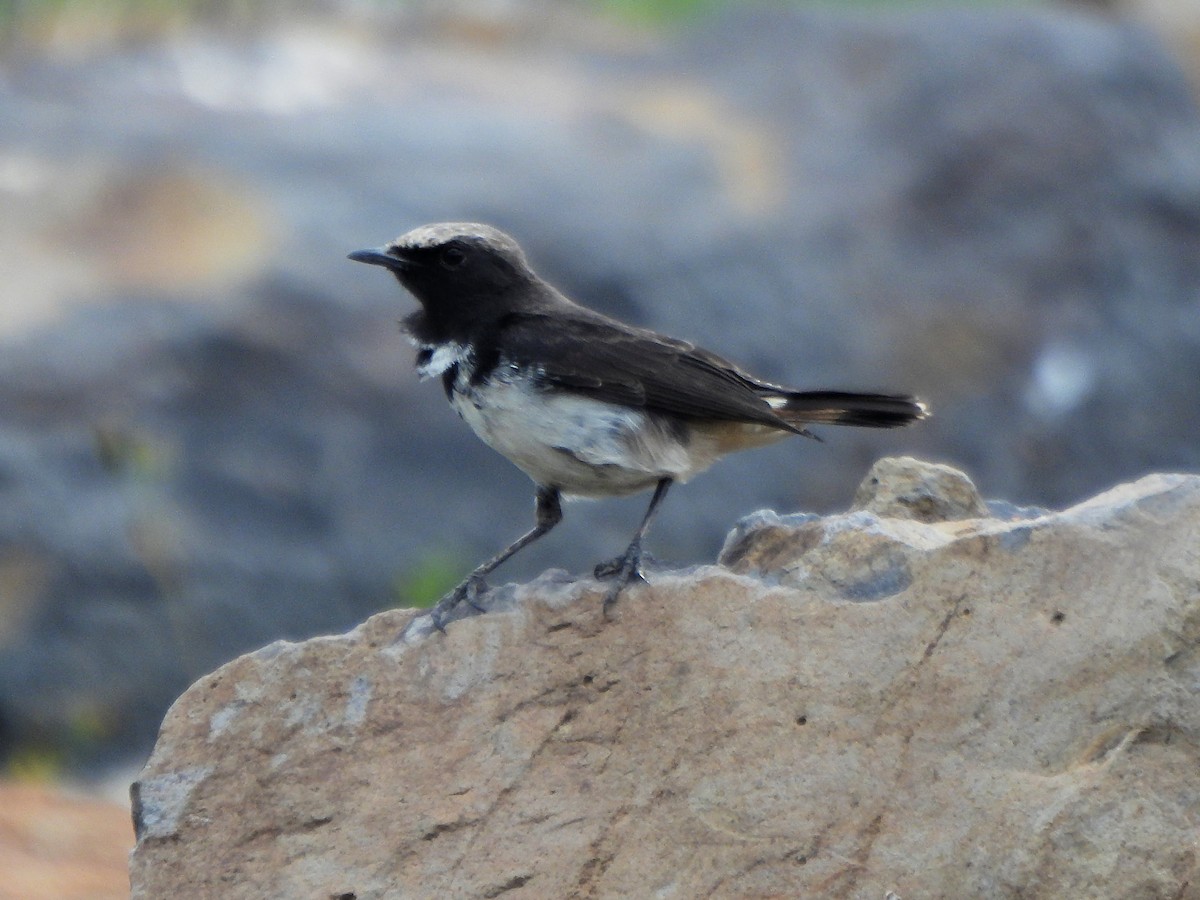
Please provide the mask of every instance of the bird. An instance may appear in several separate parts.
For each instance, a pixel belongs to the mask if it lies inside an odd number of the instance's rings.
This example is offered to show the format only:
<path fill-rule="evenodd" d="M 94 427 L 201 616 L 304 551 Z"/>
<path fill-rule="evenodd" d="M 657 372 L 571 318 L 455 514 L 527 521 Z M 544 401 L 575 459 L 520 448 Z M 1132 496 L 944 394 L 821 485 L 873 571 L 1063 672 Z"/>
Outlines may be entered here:
<path fill-rule="evenodd" d="M 814 424 L 890 428 L 907 425 L 928 416 L 927 404 L 909 395 L 789 388 L 757 378 L 723 357 L 689 342 L 625 323 L 573 301 L 536 274 L 516 240 L 493 226 L 476 223 L 447 222 L 416 227 L 381 247 L 351 252 L 348 259 L 389 270 L 419 306 L 400 323 L 416 348 L 415 369 L 420 380 L 439 379 L 450 405 L 481 439 L 524 471 L 535 484 L 535 526 L 472 571 L 432 608 L 432 622 L 441 631 L 451 611 L 464 601 L 479 610 L 487 575 L 518 552 L 549 533 L 562 519 L 563 497 L 606 498 L 653 490 L 649 504 L 626 550 L 615 559 L 595 566 L 595 578 L 611 580 L 603 601 L 603 613 L 610 618 L 620 593 L 633 581 L 642 581 L 643 540 L 671 485 L 685 482 L 731 452 L 763 446 L 790 436 L 816 437 L 807 427 Z"/>

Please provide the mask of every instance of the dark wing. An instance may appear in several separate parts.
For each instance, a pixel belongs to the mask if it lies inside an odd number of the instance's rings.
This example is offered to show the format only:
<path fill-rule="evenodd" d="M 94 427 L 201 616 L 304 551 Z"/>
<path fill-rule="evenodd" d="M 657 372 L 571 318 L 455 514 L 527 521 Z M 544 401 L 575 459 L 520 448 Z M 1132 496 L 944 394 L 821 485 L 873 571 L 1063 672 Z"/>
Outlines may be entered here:
<path fill-rule="evenodd" d="M 523 313 L 510 315 L 501 322 L 496 341 L 504 354 L 519 364 L 535 364 L 541 367 L 541 377 L 547 385 L 572 390 L 596 399 L 689 418 L 756 422 L 799 434 L 805 431 L 779 417 L 754 389 L 756 383 L 723 358 L 689 343 L 631 327 L 583 309 L 565 320 L 561 313 L 551 316 Z"/>

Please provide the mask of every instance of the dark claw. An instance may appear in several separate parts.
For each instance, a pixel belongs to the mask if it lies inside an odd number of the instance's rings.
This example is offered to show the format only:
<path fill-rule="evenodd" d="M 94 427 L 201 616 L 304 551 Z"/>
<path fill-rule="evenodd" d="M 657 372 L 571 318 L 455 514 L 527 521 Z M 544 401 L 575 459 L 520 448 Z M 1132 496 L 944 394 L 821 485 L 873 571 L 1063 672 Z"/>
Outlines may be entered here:
<path fill-rule="evenodd" d="M 597 564 L 594 569 L 594 576 L 596 580 L 606 580 L 613 577 L 619 573 L 623 562 L 623 558 L 618 557 Z"/>
<path fill-rule="evenodd" d="M 636 581 L 645 582 L 646 580 L 641 570 L 641 563 L 643 556 L 639 545 L 631 545 L 623 556 L 611 561 L 596 566 L 596 578 L 607 577 L 615 578 L 605 595 L 603 606 L 605 617 L 609 618 L 621 592 L 631 583 Z M 601 575 L 602 569 L 605 574 Z"/>
<path fill-rule="evenodd" d="M 463 585 L 463 600 L 477 612 L 482 613 L 487 609 L 478 602 L 487 591 L 488 587 L 486 583 L 482 577 L 475 576 L 467 579 Z"/>
<path fill-rule="evenodd" d="M 627 578 L 618 578 L 609 588 L 605 596 L 603 603 L 603 611 L 606 618 L 611 618 L 612 611 L 615 606 L 621 592 L 634 578 L 632 574 Z"/>
<path fill-rule="evenodd" d="M 471 576 L 439 600 L 430 613 L 431 622 L 438 631 L 445 633 L 446 618 L 460 603 L 465 602 L 475 610 L 481 613 L 487 611 L 478 601 L 487 591 L 487 584 L 481 576 Z"/>
<path fill-rule="evenodd" d="M 436 609 L 430 613 L 431 622 L 434 628 L 440 633 L 445 634 L 446 630 L 443 615 Z"/>
<path fill-rule="evenodd" d="M 596 580 L 607 580 L 621 573 L 626 561 L 626 556 L 621 556 L 599 563 L 595 566 L 593 574 Z M 650 553 L 643 553 L 638 555 L 638 563 L 635 567 L 635 577 L 639 580 L 645 582 L 640 563 L 643 561 L 652 564 L 656 561 Z"/>

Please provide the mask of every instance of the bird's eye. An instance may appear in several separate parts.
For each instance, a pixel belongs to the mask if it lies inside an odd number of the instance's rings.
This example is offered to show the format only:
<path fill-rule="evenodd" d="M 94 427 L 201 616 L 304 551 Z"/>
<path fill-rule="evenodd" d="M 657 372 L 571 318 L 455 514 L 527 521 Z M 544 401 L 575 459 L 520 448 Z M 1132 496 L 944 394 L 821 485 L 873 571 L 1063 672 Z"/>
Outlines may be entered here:
<path fill-rule="evenodd" d="M 448 269 L 455 269 L 461 266 L 465 259 L 465 253 L 461 249 L 452 246 L 446 248 L 442 251 L 440 259 L 443 266 Z"/>

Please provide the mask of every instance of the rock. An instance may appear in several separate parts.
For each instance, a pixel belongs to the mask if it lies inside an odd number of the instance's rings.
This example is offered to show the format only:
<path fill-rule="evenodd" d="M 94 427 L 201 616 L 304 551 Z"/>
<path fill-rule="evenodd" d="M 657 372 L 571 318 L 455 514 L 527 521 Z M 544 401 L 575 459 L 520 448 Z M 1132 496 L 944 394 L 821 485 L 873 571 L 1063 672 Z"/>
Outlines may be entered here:
<path fill-rule="evenodd" d="M 0 897 L 27 900 L 120 900 L 128 895 L 127 856 L 135 838 L 127 810 L 113 802 L 80 795 L 68 789 L 47 785 L 0 782 L 0 893 Z"/>
<path fill-rule="evenodd" d="M 930 522 L 987 516 L 988 508 L 973 484 L 965 474 L 949 466 L 928 463 L 909 457 L 890 457 L 881 460 L 874 465 L 856 492 L 854 506 L 884 517 Z"/>
<path fill-rule="evenodd" d="M 1196 704 L 1200 627 L 1200 476 L 1151 475 L 1060 512 L 1027 518 L 891 518 L 865 508 L 825 518 L 760 515 L 730 536 L 721 565 L 655 574 L 623 598 L 612 623 L 600 617 L 601 585 L 555 577 L 505 591 L 504 609 L 453 622 L 444 635 L 407 628 L 416 612 L 389 610 L 345 635 L 269 645 L 198 681 L 170 710 L 151 759 L 132 790 L 139 841 L 131 861 L 134 898 L 599 896 L 974 897 L 1200 897 L 1194 818 L 1200 803 L 1200 704 Z M 947 482 L 943 470 L 906 461 L 879 467 L 934 485 Z"/>

